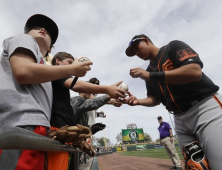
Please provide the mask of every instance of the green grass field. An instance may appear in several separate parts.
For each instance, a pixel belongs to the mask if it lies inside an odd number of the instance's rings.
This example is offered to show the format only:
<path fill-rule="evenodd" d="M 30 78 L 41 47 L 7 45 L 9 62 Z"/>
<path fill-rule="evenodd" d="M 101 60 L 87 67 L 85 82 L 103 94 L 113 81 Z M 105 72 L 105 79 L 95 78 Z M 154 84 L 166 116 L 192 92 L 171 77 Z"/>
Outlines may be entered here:
<path fill-rule="evenodd" d="M 130 156 L 148 157 L 156 158 L 169 159 L 169 157 L 164 148 L 158 148 L 154 149 L 147 149 L 134 151 L 130 151 L 121 153 L 121 155 Z M 177 146 L 175 147 L 179 155 L 180 159 L 183 159 L 183 157 L 180 151 L 179 152 L 179 147 Z"/>

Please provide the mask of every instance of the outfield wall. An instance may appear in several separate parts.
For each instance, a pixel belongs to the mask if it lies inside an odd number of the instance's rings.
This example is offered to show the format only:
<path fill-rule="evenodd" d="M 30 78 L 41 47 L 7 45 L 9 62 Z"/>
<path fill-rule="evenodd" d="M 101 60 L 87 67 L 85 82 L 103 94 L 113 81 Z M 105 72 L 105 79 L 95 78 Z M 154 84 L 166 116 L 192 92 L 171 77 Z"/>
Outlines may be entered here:
<path fill-rule="evenodd" d="M 112 152 L 116 152 L 127 151 L 132 151 L 146 149 L 155 149 L 155 145 L 153 144 L 140 144 L 142 145 L 138 145 L 124 146 L 119 146 L 112 148 Z M 175 144 L 175 146 L 178 146 L 178 144 Z"/>
<path fill-rule="evenodd" d="M 141 144 L 141 145 L 127 146 L 127 151 L 138 150 L 149 149 L 153 149 L 156 147 L 152 144 Z"/>

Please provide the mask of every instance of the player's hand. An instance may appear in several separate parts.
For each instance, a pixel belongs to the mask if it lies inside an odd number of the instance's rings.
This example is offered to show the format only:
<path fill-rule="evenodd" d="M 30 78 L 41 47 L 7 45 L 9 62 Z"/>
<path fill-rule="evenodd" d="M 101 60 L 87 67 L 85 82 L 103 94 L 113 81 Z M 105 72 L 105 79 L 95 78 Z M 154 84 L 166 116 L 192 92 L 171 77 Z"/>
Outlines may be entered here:
<path fill-rule="evenodd" d="M 170 141 L 173 142 L 173 137 L 172 138 L 171 136 Z"/>
<path fill-rule="evenodd" d="M 141 68 L 134 68 L 130 69 L 130 74 L 132 78 L 140 78 L 144 80 L 149 81 L 150 79 L 149 72 L 148 72 L 145 70 Z"/>
<path fill-rule="evenodd" d="M 110 102 L 113 106 L 118 107 L 122 106 L 122 102 L 120 100 L 114 99 L 110 99 Z"/>
<path fill-rule="evenodd" d="M 123 100 L 123 103 L 133 106 L 138 105 L 139 104 L 139 100 L 128 91 L 129 97 Z"/>
<path fill-rule="evenodd" d="M 88 72 L 87 71 L 91 70 L 91 67 L 90 67 L 93 63 L 91 61 L 79 62 L 75 59 L 73 63 L 70 65 L 72 68 L 72 72 L 73 76 L 80 77 L 86 76 L 84 75 Z"/>
<path fill-rule="evenodd" d="M 125 98 L 125 96 L 126 98 L 125 93 L 128 93 L 126 91 L 121 89 L 118 87 L 122 82 L 123 81 L 119 82 L 110 86 L 108 86 L 107 90 L 107 94 L 112 98 L 116 99 L 121 98 Z"/>

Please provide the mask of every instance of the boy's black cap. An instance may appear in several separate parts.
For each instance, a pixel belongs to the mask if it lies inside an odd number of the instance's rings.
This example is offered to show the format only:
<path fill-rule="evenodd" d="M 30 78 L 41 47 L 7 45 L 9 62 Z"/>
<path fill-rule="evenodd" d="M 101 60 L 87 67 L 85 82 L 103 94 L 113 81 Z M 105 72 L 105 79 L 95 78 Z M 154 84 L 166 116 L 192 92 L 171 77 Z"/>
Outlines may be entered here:
<path fill-rule="evenodd" d="M 162 117 L 160 116 L 158 116 L 157 119 L 162 119 Z"/>
<path fill-rule="evenodd" d="M 149 39 L 146 35 L 142 34 L 138 35 L 137 35 L 133 37 L 128 46 L 128 47 L 125 52 L 127 56 L 131 57 L 135 55 L 133 51 L 133 49 L 134 45 L 135 45 L 141 41 L 145 39 Z"/>
<path fill-rule="evenodd" d="M 39 26 L 45 28 L 50 34 L 52 43 L 50 44 L 54 44 L 56 42 L 58 35 L 59 31 L 57 26 L 55 22 L 53 20 L 46 16 L 41 14 L 36 14 L 32 16 L 27 20 L 27 21 L 24 28 L 24 32 L 27 33 L 32 27 Z"/>

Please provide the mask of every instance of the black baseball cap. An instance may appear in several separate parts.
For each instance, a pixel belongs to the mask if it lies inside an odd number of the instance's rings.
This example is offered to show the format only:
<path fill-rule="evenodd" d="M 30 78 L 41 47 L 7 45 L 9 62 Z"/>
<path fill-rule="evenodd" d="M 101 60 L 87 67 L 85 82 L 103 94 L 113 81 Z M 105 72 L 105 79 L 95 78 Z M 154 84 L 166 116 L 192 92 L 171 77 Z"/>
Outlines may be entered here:
<path fill-rule="evenodd" d="M 36 14 L 32 16 L 27 20 L 27 21 L 24 28 L 24 32 L 26 33 L 32 28 L 36 26 L 42 27 L 46 29 L 49 33 L 51 38 L 51 44 L 54 44 L 56 42 L 58 35 L 59 31 L 57 26 L 55 22 L 53 20 L 46 16 L 41 14 Z"/>
<path fill-rule="evenodd" d="M 158 116 L 157 119 L 162 119 L 162 117 L 160 116 Z"/>
<path fill-rule="evenodd" d="M 145 39 L 151 40 L 145 35 L 143 34 L 139 34 L 141 35 L 137 35 L 133 37 L 128 46 L 128 47 L 125 52 L 127 56 L 131 57 L 135 55 L 135 53 L 133 51 L 133 47 L 141 41 Z"/>

